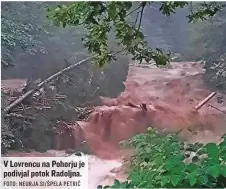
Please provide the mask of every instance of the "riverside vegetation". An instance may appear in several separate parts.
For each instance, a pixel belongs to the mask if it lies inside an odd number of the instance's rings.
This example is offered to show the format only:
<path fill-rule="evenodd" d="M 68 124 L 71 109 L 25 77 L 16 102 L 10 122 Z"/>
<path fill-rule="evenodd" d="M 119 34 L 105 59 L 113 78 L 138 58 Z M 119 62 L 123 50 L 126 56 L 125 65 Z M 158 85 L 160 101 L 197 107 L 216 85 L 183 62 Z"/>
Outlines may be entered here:
<path fill-rule="evenodd" d="M 134 153 L 131 157 L 128 163 L 129 165 L 129 170 L 128 181 L 122 182 L 115 180 L 113 186 L 98 186 L 99 189 L 106 188 L 224 188 L 226 185 L 226 135 L 222 136 L 222 140 L 219 144 L 213 143 L 209 143 L 205 145 L 200 143 L 190 144 L 180 141 L 176 134 L 165 134 L 161 131 L 155 130 L 151 128 L 148 128 L 147 132 L 142 134 L 137 135 L 126 141 L 122 142 L 123 146 L 134 148 Z"/>

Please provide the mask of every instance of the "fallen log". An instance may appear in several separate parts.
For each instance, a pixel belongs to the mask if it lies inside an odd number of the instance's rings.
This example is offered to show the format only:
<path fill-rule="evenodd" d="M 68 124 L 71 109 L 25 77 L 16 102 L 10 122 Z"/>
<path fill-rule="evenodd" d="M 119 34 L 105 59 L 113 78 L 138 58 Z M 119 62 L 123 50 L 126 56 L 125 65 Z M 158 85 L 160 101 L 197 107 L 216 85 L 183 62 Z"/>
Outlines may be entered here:
<path fill-rule="evenodd" d="M 38 84 L 37 87 L 38 88 L 32 89 L 30 90 L 23 95 L 17 99 L 12 103 L 4 109 L 2 113 L 5 113 L 3 114 L 10 112 L 10 110 L 19 104 L 25 99 L 33 94 L 37 91 L 45 84 L 51 81 L 60 75 L 68 71 L 69 71 L 74 68 L 91 59 L 95 57 L 96 56 L 91 56 L 93 57 L 89 57 L 85 59 L 84 59 L 81 61 L 70 66 L 69 66 L 66 68 L 52 75 L 43 81 Z"/>
<path fill-rule="evenodd" d="M 216 92 L 212 92 L 212 93 L 199 103 L 199 104 L 194 107 L 196 111 L 197 111 L 210 100 L 216 95 Z M 177 130 L 176 135 L 178 135 L 183 131 L 186 129 L 187 129 L 192 132 L 191 128 L 190 130 L 189 127 L 191 125 L 186 125 L 186 126 L 182 128 L 178 131 Z"/>
<path fill-rule="evenodd" d="M 71 65 L 56 73 L 52 75 L 48 78 L 38 84 L 35 88 L 30 90 L 20 97 L 8 106 L 2 111 L 2 114 L 6 114 L 7 113 L 13 108 L 19 104 L 25 99 L 33 94 L 37 91 L 45 84 L 51 81 L 62 74 L 80 65 L 85 62 L 94 58 L 98 56 L 99 55 L 95 55 L 84 59 L 77 63 Z M 125 49 L 114 53 L 109 54 L 109 56 L 113 56 L 117 54 L 121 53 L 126 50 Z"/>
<path fill-rule="evenodd" d="M 210 100 L 216 95 L 216 92 L 212 92 L 210 95 L 203 100 L 197 105 L 195 107 L 196 111 L 197 111 Z"/>

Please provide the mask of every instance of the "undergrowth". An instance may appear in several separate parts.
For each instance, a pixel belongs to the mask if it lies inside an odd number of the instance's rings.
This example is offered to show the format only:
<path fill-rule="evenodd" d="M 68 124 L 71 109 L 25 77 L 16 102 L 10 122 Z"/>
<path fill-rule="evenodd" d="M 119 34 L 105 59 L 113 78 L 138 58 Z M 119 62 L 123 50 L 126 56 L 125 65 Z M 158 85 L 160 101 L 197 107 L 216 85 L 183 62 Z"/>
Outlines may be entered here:
<path fill-rule="evenodd" d="M 127 181 L 123 182 L 116 180 L 112 186 L 98 186 L 99 189 L 104 188 L 182 188 L 222 188 L 226 187 L 226 135 L 223 136 L 220 144 L 210 143 L 205 145 L 200 143 L 188 144 L 179 140 L 175 134 L 167 134 L 148 128 L 147 132 L 133 137 L 127 141 L 123 141 L 123 144 L 134 149 L 134 153 L 129 162 L 129 173 Z"/>

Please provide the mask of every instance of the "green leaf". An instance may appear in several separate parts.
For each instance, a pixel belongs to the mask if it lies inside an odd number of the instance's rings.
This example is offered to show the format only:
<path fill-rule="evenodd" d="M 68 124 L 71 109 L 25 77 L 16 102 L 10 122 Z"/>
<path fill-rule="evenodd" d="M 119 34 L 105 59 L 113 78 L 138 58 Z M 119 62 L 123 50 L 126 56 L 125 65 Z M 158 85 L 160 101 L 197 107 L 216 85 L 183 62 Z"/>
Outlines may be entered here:
<path fill-rule="evenodd" d="M 214 165 L 216 166 L 211 166 L 208 170 L 209 174 L 210 174 L 215 178 L 217 178 L 219 176 L 220 172 L 220 165 Z"/>
<path fill-rule="evenodd" d="M 188 165 L 186 166 L 188 167 L 186 167 L 189 172 L 193 172 L 197 170 L 198 168 L 198 166 L 196 164 L 192 163 Z"/>
<path fill-rule="evenodd" d="M 171 170 L 171 172 L 175 174 L 179 174 L 183 173 L 186 167 L 185 168 L 185 163 L 184 162 L 180 162 L 175 165 L 177 166 L 174 166 Z"/>
<path fill-rule="evenodd" d="M 176 164 L 174 160 L 172 159 L 168 159 L 164 167 L 165 167 L 166 170 L 171 170 Z"/>
<path fill-rule="evenodd" d="M 180 183 L 181 179 L 181 176 L 179 175 L 174 175 L 174 174 L 170 176 L 171 183 L 175 186 L 176 186 Z"/>
<path fill-rule="evenodd" d="M 197 171 L 195 171 L 193 172 L 187 176 L 188 179 L 191 186 L 194 186 L 196 184 L 197 180 Z"/>
<path fill-rule="evenodd" d="M 212 154 L 210 155 L 212 156 L 208 156 L 208 159 L 207 157 L 206 162 L 207 166 L 213 166 L 220 163 L 219 154 L 214 154 L 216 155 Z"/>
<path fill-rule="evenodd" d="M 206 185 L 208 182 L 208 177 L 206 175 L 202 175 L 197 179 L 200 181 L 201 185 Z"/>
<path fill-rule="evenodd" d="M 161 187 L 164 187 L 168 182 L 169 184 L 170 178 L 169 176 L 168 176 L 162 176 L 161 180 L 160 184 L 161 182 Z"/>
<path fill-rule="evenodd" d="M 219 151 L 217 146 L 216 143 L 209 143 L 205 146 L 207 150 L 207 152 L 209 157 L 217 157 L 219 155 Z"/>

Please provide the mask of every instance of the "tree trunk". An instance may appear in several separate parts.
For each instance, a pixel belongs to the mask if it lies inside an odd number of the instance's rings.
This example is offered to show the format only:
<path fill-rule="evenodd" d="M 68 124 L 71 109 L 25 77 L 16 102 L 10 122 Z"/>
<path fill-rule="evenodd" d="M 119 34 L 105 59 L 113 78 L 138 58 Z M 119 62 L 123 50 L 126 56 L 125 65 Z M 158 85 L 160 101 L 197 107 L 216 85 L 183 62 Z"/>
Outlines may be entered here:
<path fill-rule="evenodd" d="M 39 83 L 35 89 L 32 89 L 27 92 L 23 95 L 17 99 L 12 103 L 4 109 L 2 113 L 5 114 L 9 112 L 20 103 L 25 99 L 33 94 L 37 91 L 45 84 L 51 81 L 60 75 L 68 71 L 69 71 L 77 66 L 78 66 L 95 57 L 96 56 L 94 56 L 84 59 L 81 61 L 70 66 L 69 66 L 66 68 L 52 75 L 43 81 Z"/>

